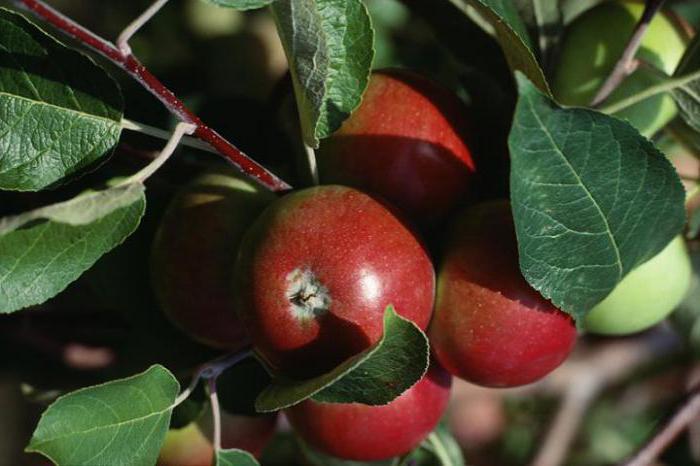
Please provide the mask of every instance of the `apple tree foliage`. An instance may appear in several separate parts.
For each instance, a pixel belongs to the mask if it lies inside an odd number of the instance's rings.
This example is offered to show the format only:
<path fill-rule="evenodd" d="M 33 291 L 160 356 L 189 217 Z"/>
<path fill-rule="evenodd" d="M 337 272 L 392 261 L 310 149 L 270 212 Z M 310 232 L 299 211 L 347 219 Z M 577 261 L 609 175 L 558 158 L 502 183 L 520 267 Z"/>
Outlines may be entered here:
<path fill-rule="evenodd" d="M 463 22 L 474 18 L 495 37 L 516 80 L 519 96 L 508 141 L 512 163 L 510 178 L 511 198 L 519 245 L 521 271 L 531 285 L 577 319 L 606 296 L 631 269 L 658 253 L 685 225 L 684 192 L 675 171 L 662 152 L 627 123 L 592 109 L 563 108 L 552 99 L 543 67 L 553 40 L 547 25 L 562 21 L 559 12 L 545 0 L 511 2 L 504 0 L 441 0 L 464 14 Z M 120 139 L 124 106 L 118 84 L 87 55 L 61 43 L 19 13 L 0 8 L 0 190 L 38 191 L 63 185 L 106 161 Z M 71 199 L 0 220 L 0 313 L 13 313 L 53 298 L 137 229 L 146 207 L 146 189 L 139 177 L 129 177 L 78 195 Z M 304 141 L 311 148 L 333 133 L 359 104 L 369 78 L 373 56 L 373 27 L 367 8 L 361 0 L 207 0 L 221 7 L 241 10 L 267 7 L 274 18 L 290 66 Z M 176 404 L 180 384 L 164 366 L 154 366 L 141 374 L 68 393 L 55 401 L 44 413 L 28 447 L 59 464 L 154 464 Z M 258 397 L 256 405 L 259 411 L 273 411 L 310 398 L 334 402 L 388 403 L 418 380 L 427 370 L 429 349 L 425 334 L 387 308 L 383 338 L 376 345 L 328 373 L 308 381 L 274 380 Z M 652 92 L 671 92 L 687 125 L 700 131 L 700 38 L 695 38 L 676 73 L 661 82 Z M 452 440 L 438 430 L 415 452 L 398 464 L 464 464 L 458 449 L 450 447 Z M 248 453 L 234 450 L 219 450 L 215 459 L 218 465 L 258 464 Z"/>

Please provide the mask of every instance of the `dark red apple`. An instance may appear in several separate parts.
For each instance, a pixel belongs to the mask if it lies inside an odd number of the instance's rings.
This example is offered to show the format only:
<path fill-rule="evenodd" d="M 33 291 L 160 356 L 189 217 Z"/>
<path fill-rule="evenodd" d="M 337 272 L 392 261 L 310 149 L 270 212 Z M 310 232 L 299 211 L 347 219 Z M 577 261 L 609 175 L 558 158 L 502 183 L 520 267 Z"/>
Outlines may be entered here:
<path fill-rule="evenodd" d="M 404 454 L 414 449 L 436 426 L 447 405 L 451 384 L 451 376 L 443 369 L 434 363 L 428 372 L 420 381 L 389 404 L 382 406 L 372 406 L 356 403 L 323 403 L 307 400 L 285 411 L 291 425 L 304 441 L 321 452 L 340 458 L 359 461 L 372 461 L 386 459 Z"/>
<path fill-rule="evenodd" d="M 383 204 L 369 195 L 348 187 L 336 186 L 320 186 L 289 194 L 272 204 L 252 226 L 243 240 L 236 268 L 236 293 L 240 314 L 257 352 L 273 371 L 296 377 L 306 377 L 323 373 L 376 342 L 382 336 L 384 310 L 391 303 L 399 314 L 425 329 L 430 319 L 434 297 L 434 271 L 426 250 L 411 230 Z"/>
<path fill-rule="evenodd" d="M 175 196 L 163 217 L 152 248 L 151 265 L 154 290 L 161 307 L 171 322 L 196 340 L 211 346 L 235 350 L 246 344 L 248 336 L 236 316 L 231 288 L 232 276 L 239 245 L 244 233 L 264 208 L 276 198 L 274 194 L 259 187 L 254 183 L 230 174 L 212 173 L 198 177 Z"/>
<path fill-rule="evenodd" d="M 466 110 L 460 100 L 451 92 L 416 74 L 401 70 L 374 71 L 361 104 L 333 136 L 322 142 L 317 158 L 321 182 L 342 184 L 380 195 L 404 211 L 410 219 L 425 227 L 445 217 L 458 202 L 465 197 L 474 181 L 475 165 L 468 147 L 463 139 L 467 132 L 465 118 Z"/>
<path fill-rule="evenodd" d="M 495 387 L 508 387 L 530 383 L 544 376 L 562 363 L 573 347 L 576 337 L 575 325 L 570 317 L 556 308 L 529 285 L 519 271 L 516 239 L 510 207 L 507 202 L 493 202 L 472 207 L 461 214 L 450 233 L 444 258 L 438 276 L 438 287 L 435 313 L 429 329 L 429 336 L 435 357 L 451 373 L 473 383 Z"/>

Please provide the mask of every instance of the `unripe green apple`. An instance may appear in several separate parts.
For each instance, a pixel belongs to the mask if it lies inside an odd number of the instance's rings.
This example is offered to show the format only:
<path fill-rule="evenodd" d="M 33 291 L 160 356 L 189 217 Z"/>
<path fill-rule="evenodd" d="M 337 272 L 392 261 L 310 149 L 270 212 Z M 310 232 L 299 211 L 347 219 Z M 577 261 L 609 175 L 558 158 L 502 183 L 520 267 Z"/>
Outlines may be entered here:
<path fill-rule="evenodd" d="M 174 197 L 163 218 L 154 242 L 151 260 L 152 280 L 157 298 L 167 317 L 179 328 L 196 340 L 211 346 L 236 350 L 247 342 L 246 334 L 237 317 L 231 286 L 235 261 L 243 234 L 265 207 L 274 200 L 276 196 L 251 182 L 230 174 L 212 173 L 198 177 Z"/>
<path fill-rule="evenodd" d="M 159 454 L 157 466 L 211 466 L 213 458 L 214 451 L 211 439 L 211 432 L 212 418 L 209 410 L 207 414 L 179 429 L 171 429 L 167 433 Z M 222 411 L 221 415 L 222 429 L 222 448 L 238 448 L 249 452 L 258 458 L 275 431 L 277 415 L 272 415 L 251 417 L 238 415 L 233 415 Z"/>
<path fill-rule="evenodd" d="M 607 1 L 589 10 L 573 21 L 566 30 L 553 80 L 552 89 L 555 97 L 562 104 L 576 106 L 588 106 L 622 54 L 637 22 L 642 14 L 645 5 L 641 2 L 625 1 Z M 673 73 L 683 54 L 686 46 L 685 36 L 666 14 L 660 12 L 652 20 L 644 36 L 636 58 L 652 65 L 669 75 Z M 626 119 L 643 134 L 649 137 L 665 126 L 678 113 L 673 99 L 668 95 L 657 95 L 618 112 L 615 116 Z M 606 103 L 614 103 L 639 92 L 659 82 L 652 72 L 642 66 L 624 80 L 618 88 L 611 94 Z"/>
<path fill-rule="evenodd" d="M 664 319 L 682 300 L 689 287 L 691 278 L 691 268 L 690 261 L 682 236 L 674 239 L 658 254 L 629 273 L 613 290 L 605 299 L 594 307 L 585 319 L 585 327 L 589 332 L 601 334 L 618 335 L 630 334 L 649 328 Z"/>

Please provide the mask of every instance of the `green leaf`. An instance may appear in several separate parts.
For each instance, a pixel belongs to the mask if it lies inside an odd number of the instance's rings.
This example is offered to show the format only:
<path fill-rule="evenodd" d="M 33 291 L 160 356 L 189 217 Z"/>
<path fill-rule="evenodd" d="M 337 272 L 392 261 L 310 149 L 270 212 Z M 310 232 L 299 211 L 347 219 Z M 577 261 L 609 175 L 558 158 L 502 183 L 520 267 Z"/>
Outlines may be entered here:
<path fill-rule="evenodd" d="M 681 115 L 684 121 L 696 131 L 700 132 L 700 75 L 698 78 L 690 81 L 673 89 L 671 93 L 678 106 Z M 700 35 L 696 35 L 686 50 L 674 74 L 674 77 L 679 77 L 700 71 Z"/>
<path fill-rule="evenodd" d="M 75 466 L 116 465 L 141 466 L 151 466 L 155 463 L 166 433 L 174 402 L 179 390 L 179 384 L 173 375 L 162 366 L 156 365 L 138 375 L 75 391 L 59 398 L 49 406 L 42 416 L 27 449 L 28 452 L 41 453 L 57 464 Z"/>
<path fill-rule="evenodd" d="M 514 3 L 509 0 L 448 0 L 466 13 L 468 6 L 473 8 L 495 29 L 496 37 L 502 48 L 512 71 L 518 70 L 523 73 L 543 92 L 550 96 L 549 87 L 543 72 L 537 60 L 529 35 Z"/>
<path fill-rule="evenodd" d="M 331 135 L 360 103 L 362 95 L 368 83 L 373 55 L 373 33 L 368 12 L 361 0 L 278 0 L 270 5 L 290 67 L 305 144 L 317 148 L 320 140 Z"/>
<path fill-rule="evenodd" d="M 0 219 L 0 314 L 12 312 L 28 306 L 41 303 L 57 294 L 89 268 L 105 253 L 117 246 L 136 229 L 145 210 L 144 186 L 140 183 L 130 183 L 100 191 L 88 192 L 73 199 L 12 217 Z"/>
<path fill-rule="evenodd" d="M 259 466 L 260 463 L 249 453 L 245 451 L 237 449 L 229 449 L 227 450 L 218 450 L 216 453 L 216 466 Z"/>
<path fill-rule="evenodd" d="M 440 424 L 421 444 L 420 447 L 402 459 L 401 466 L 465 466 L 465 461 L 462 452 L 457 442 L 444 424 Z"/>
<path fill-rule="evenodd" d="M 315 449 L 302 440 L 301 438 L 297 437 L 296 441 L 303 456 L 309 466 L 398 466 L 399 460 L 395 458 L 384 460 L 368 462 L 362 462 L 337 458 L 326 454 Z"/>
<path fill-rule="evenodd" d="M 270 4 L 276 0 L 205 0 L 208 2 L 218 6 L 236 9 L 239 10 L 248 10 L 261 8 L 266 6 Z"/>
<path fill-rule="evenodd" d="M 322 402 L 337 403 L 349 403 L 356 402 L 371 405 L 383 405 L 389 403 L 420 380 L 427 370 L 429 362 L 429 347 L 426 335 L 412 322 L 399 316 L 390 305 L 384 314 L 384 333 L 381 339 L 369 349 L 346 361 L 332 371 L 310 380 L 300 381 L 278 378 L 259 395 L 256 402 L 256 409 L 260 412 L 270 412 L 289 407 L 309 398 Z"/>
<path fill-rule="evenodd" d="M 118 86 L 107 73 L 86 56 L 70 49 L 53 39 L 23 17 L 6 9 L 0 9 L 0 189 L 26 191 L 42 189 L 80 171 L 111 153 L 120 138 L 123 102 Z"/>
<path fill-rule="evenodd" d="M 592 110 L 576 108 L 562 109 L 542 94 L 523 75 L 517 75 L 520 94 L 509 139 L 511 158 L 511 197 L 519 250 L 521 271 L 529 283 L 557 306 L 579 318 L 605 297 L 627 273 L 659 252 L 682 230 L 685 221 L 684 190 L 674 169 L 664 155 L 627 123 Z"/>

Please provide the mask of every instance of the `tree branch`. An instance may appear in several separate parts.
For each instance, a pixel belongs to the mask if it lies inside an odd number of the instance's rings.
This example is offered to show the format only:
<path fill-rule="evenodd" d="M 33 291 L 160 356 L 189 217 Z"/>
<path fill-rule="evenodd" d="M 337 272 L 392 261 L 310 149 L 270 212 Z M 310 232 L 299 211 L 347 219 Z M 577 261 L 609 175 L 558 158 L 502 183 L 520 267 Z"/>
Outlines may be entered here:
<path fill-rule="evenodd" d="M 95 34 L 51 7 L 41 0 L 13 0 L 17 6 L 26 10 L 92 50 L 102 55 L 131 76 L 158 99 L 180 121 L 194 125 L 196 129 L 193 135 L 211 146 L 243 173 L 272 191 L 279 192 L 290 190 L 291 186 L 250 158 L 208 126 L 190 110 L 132 54 L 122 52 L 117 46 Z"/>
<path fill-rule="evenodd" d="M 605 101 L 627 76 L 633 72 L 636 67 L 634 58 L 641 44 L 642 39 L 648 28 L 650 23 L 654 16 L 661 7 L 665 0 L 647 0 L 643 13 L 635 28 L 621 57 L 616 64 L 612 71 L 595 96 L 590 105 L 595 107 Z"/>
<path fill-rule="evenodd" d="M 629 459 L 623 462 L 621 466 L 648 466 L 654 463 L 657 458 L 665 451 L 681 432 L 682 432 L 694 421 L 700 418 L 700 388 L 696 388 L 689 395 L 684 403 L 678 410 L 665 426 L 658 431 L 638 452 Z"/>

